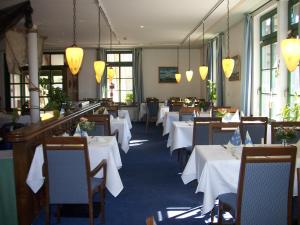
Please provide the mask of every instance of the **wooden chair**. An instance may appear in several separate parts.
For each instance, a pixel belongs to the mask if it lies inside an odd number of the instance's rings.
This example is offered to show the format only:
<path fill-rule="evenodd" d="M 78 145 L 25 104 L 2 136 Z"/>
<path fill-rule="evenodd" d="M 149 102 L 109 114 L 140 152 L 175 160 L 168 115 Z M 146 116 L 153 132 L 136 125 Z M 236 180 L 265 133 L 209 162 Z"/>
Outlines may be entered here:
<path fill-rule="evenodd" d="M 171 102 L 169 108 L 170 106 L 170 111 L 175 112 L 179 112 L 182 107 L 183 107 L 184 103 L 185 102 Z"/>
<path fill-rule="evenodd" d="M 114 134 L 111 134 L 110 117 L 110 115 L 109 115 L 90 114 L 85 116 L 89 121 L 94 122 L 95 122 L 95 129 L 88 131 L 88 135 L 91 136 L 110 136 Z"/>
<path fill-rule="evenodd" d="M 259 144 L 261 143 L 261 139 L 264 138 L 264 142 L 266 145 L 267 133 L 267 128 L 268 118 L 266 117 L 241 117 L 241 124 L 240 129 L 241 127 L 240 133 L 241 131 L 241 137 L 244 144 L 245 140 L 245 137 L 247 132 L 247 130 L 251 138 L 253 144 Z"/>
<path fill-rule="evenodd" d="M 146 221 L 146 225 L 157 225 L 157 224 L 153 216 L 149 216 L 151 217 L 147 217 Z"/>
<path fill-rule="evenodd" d="M 257 225 L 276 224 L 281 224 L 291 225 L 291 216 L 293 187 L 295 168 L 295 160 L 297 148 L 294 146 L 289 146 L 285 147 L 281 146 L 275 147 L 244 147 L 242 155 L 239 178 L 238 189 L 237 194 L 232 193 L 224 194 L 219 196 L 219 209 L 218 224 L 222 224 L 224 208 L 230 209 L 236 221 L 235 222 L 236 225 L 244 225 L 253 224 Z"/>
<path fill-rule="evenodd" d="M 159 104 L 158 99 L 154 98 L 148 99 L 150 98 L 147 98 L 146 107 L 146 131 L 148 131 L 149 123 L 152 122 L 156 122 L 157 120 L 157 116 L 159 108 Z"/>
<path fill-rule="evenodd" d="M 87 145 L 87 139 L 79 137 L 48 137 L 43 144 L 43 150 L 45 161 L 44 167 L 45 175 L 46 199 L 46 224 L 50 225 L 50 205 L 55 204 L 58 210 L 57 216 L 59 222 L 60 218 L 59 205 L 64 204 L 88 204 L 89 212 L 89 224 L 94 225 L 93 216 L 93 196 L 96 192 L 100 192 L 100 218 L 101 222 L 104 222 L 104 212 L 105 190 L 107 167 L 106 160 L 102 160 L 91 172 L 89 155 Z M 100 170 L 103 170 L 103 178 L 93 178 Z"/>
<path fill-rule="evenodd" d="M 179 111 L 179 121 L 193 121 L 194 119 L 194 117 L 196 117 L 195 113 L 198 112 L 198 108 L 192 107 L 181 107 L 181 109 Z"/>
<path fill-rule="evenodd" d="M 107 112 L 108 110 L 109 115 L 111 115 L 115 118 L 119 117 L 118 116 L 118 113 L 119 107 L 115 105 L 112 105 L 107 107 Z"/>
<path fill-rule="evenodd" d="M 276 137 L 276 133 L 278 128 L 282 127 L 283 128 L 294 128 L 296 133 L 296 138 L 292 139 L 293 140 L 288 140 L 288 143 L 292 144 L 293 143 L 297 143 L 300 137 L 300 121 L 285 121 L 277 122 L 273 121 L 275 122 L 271 122 L 271 143 L 274 144 L 280 144 L 281 142 L 281 140 L 278 140 Z"/>
<path fill-rule="evenodd" d="M 239 128 L 240 124 L 241 123 L 210 123 L 209 126 L 209 144 L 214 145 L 220 145 L 227 144 L 237 128 Z"/>

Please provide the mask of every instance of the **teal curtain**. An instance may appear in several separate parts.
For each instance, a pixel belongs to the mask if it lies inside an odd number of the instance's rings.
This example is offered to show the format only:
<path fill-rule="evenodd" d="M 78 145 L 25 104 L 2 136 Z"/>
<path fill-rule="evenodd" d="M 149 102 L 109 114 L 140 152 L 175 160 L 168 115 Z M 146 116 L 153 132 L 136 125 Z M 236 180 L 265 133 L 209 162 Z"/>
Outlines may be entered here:
<path fill-rule="evenodd" d="M 207 44 L 207 57 L 208 73 L 207 80 L 213 80 L 214 76 L 213 71 L 213 40 L 209 40 Z M 207 100 L 210 101 L 210 97 L 209 94 L 207 94 L 208 98 Z M 209 89 L 207 86 L 207 93 L 209 93 Z"/>
<path fill-rule="evenodd" d="M 133 52 L 134 57 L 133 66 L 134 69 L 133 78 L 134 85 L 133 86 L 134 91 L 133 92 L 135 100 L 135 103 L 136 101 L 139 105 L 144 99 L 143 86 L 143 79 L 142 60 L 142 48 L 135 48 Z"/>
<path fill-rule="evenodd" d="M 241 90 L 242 94 L 241 99 L 241 109 L 246 117 L 251 115 L 251 104 L 252 88 L 253 66 L 253 17 L 250 15 L 248 13 L 245 17 L 244 44 L 243 66 L 243 70 L 241 80 Z"/>
<path fill-rule="evenodd" d="M 220 33 L 216 39 L 216 43 L 217 47 L 216 46 L 217 51 L 216 64 L 216 69 L 217 73 L 216 80 L 217 98 L 217 106 L 223 106 L 224 104 L 224 94 L 223 96 L 224 90 L 224 75 L 222 65 L 223 51 L 224 33 Z"/>

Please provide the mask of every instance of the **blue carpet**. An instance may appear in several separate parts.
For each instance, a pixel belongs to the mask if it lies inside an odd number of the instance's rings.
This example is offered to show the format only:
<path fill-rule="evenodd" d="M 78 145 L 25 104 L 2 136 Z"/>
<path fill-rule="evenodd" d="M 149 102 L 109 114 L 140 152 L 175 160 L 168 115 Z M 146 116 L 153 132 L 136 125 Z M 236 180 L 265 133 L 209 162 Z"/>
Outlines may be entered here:
<path fill-rule="evenodd" d="M 159 224 L 193 225 L 191 224 L 203 225 L 208 223 L 208 216 L 204 217 L 201 216 L 200 208 L 202 201 L 202 193 L 195 194 L 196 186 L 196 182 L 184 185 L 179 174 L 180 170 L 175 153 L 171 158 L 169 149 L 166 148 L 167 142 L 167 138 L 162 136 L 162 128 L 151 125 L 147 133 L 145 133 L 145 124 L 139 123 L 134 123 L 131 131 L 132 135 L 130 150 L 127 154 L 121 152 L 123 167 L 119 170 L 124 186 L 123 191 L 115 199 L 107 190 L 106 205 L 105 224 L 110 225 L 145 225 L 145 220 L 147 216 L 154 215 Z M 88 218 L 62 218 L 60 224 L 63 225 L 79 225 L 88 224 Z M 40 225 L 44 224 L 44 216 L 42 212 L 34 225 Z M 100 224 L 99 219 L 95 218 L 95 224 Z M 52 224 L 55 224 L 56 219 L 52 217 Z"/>

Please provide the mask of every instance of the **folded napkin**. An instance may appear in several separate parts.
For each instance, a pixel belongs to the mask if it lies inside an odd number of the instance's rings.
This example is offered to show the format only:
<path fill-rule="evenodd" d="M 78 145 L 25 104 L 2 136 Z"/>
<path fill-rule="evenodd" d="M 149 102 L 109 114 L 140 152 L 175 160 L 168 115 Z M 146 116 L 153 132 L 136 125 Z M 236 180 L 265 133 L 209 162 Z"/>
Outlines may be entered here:
<path fill-rule="evenodd" d="M 88 137 L 88 133 L 86 131 L 82 131 L 80 128 L 79 123 L 76 128 L 75 132 L 73 136 L 75 136 Z"/>
<path fill-rule="evenodd" d="M 107 109 L 105 108 L 103 112 L 104 115 L 107 115 L 108 113 Z"/>
<path fill-rule="evenodd" d="M 229 122 L 240 122 L 239 111 L 238 109 L 231 118 L 231 121 Z"/>
<path fill-rule="evenodd" d="M 224 123 L 228 122 L 231 122 L 233 115 L 230 113 L 226 113 L 222 118 L 222 122 L 226 122 Z"/>
<path fill-rule="evenodd" d="M 232 137 L 230 139 L 228 143 L 229 147 L 230 145 L 233 146 L 240 146 L 241 144 L 241 139 L 240 132 L 239 128 L 237 128 L 234 133 Z"/>
<path fill-rule="evenodd" d="M 253 146 L 253 142 L 252 141 L 249 133 L 247 130 L 245 140 L 245 146 Z"/>

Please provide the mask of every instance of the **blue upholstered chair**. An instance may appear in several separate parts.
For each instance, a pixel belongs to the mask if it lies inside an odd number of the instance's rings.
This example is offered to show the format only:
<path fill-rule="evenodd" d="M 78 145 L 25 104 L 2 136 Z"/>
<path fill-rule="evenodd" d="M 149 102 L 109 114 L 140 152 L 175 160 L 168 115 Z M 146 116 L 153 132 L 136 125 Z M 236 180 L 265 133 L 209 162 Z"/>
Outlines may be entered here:
<path fill-rule="evenodd" d="M 227 144 L 237 128 L 239 128 L 240 124 L 241 123 L 210 123 L 209 126 L 209 144 L 216 145 L 220 145 Z"/>
<path fill-rule="evenodd" d="M 285 147 L 281 146 L 275 147 L 244 147 L 242 155 L 239 178 L 238 189 L 237 194 L 232 193 L 224 194 L 219 196 L 219 209 L 218 224 L 222 224 L 223 218 L 223 213 L 226 208 L 230 210 L 234 216 L 236 225 L 248 225 L 252 224 L 259 225 L 264 225 L 268 224 L 277 225 L 291 225 L 291 218 L 292 198 L 295 167 L 295 159 L 297 150 L 295 146 L 289 146 Z"/>
<path fill-rule="evenodd" d="M 107 108 L 108 114 L 113 116 L 115 118 L 119 117 L 118 116 L 118 106 L 114 106 L 116 105 L 112 106 L 108 106 Z"/>
<path fill-rule="evenodd" d="M 154 98 L 147 98 L 146 101 L 146 132 L 148 129 L 150 121 L 151 122 L 155 122 L 157 121 L 157 117 L 159 108 L 159 103 L 158 99 Z"/>
<path fill-rule="evenodd" d="M 101 197 L 100 202 L 100 218 L 103 223 L 104 221 L 104 205 L 106 176 L 106 160 L 103 160 L 91 171 L 88 151 L 87 146 L 87 139 L 79 137 L 50 137 L 45 140 L 43 147 L 45 162 L 44 169 L 45 173 L 46 197 L 46 224 L 50 224 L 50 205 L 73 204 L 88 204 L 89 212 L 89 224 L 93 225 L 93 197 L 94 193 L 99 192 Z M 103 172 L 103 178 L 93 178 L 101 169 Z"/>
<path fill-rule="evenodd" d="M 174 101 L 176 102 L 171 102 L 169 108 L 170 106 L 170 110 L 168 111 L 173 112 L 179 112 L 182 107 L 183 107 L 184 103 L 185 102 L 180 102 Z"/>
<path fill-rule="evenodd" d="M 241 124 L 240 128 L 241 136 L 243 143 L 244 143 L 247 131 L 248 131 L 249 134 L 251 138 L 253 144 L 261 144 L 261 139 L 264 138 L 264 142 L 266 145 L 267 133 L 267 128 L 268 118 L 266 117 L 241 117 Z"/>
<path fill-rule="evenodd" d="M 289 144 L 292 144 L 297 143 L 300 137 L 300 122 L 298 121 L 282 121 L 284 122 L 278 121 L 279 122 L 275 121 L 277 122 L 271 122 L 271 126 L 272 140 L 272 144 L 281 144 L 282 141 L 276 138 L 276 132 L 279 127 L 286 128 L 294 128 L 296 133 L 296 137 L 291 140 L 287 140 Z"/>
<path fill-rule="evenodd" d="M 88 130 L 88 135 L 91 136 L 107 136 L 116 135 L 116 133 L 112 134 L 111 133 L 110 119 L 110 115 L 103 115 L 96 114 L 92 115 L 87 115 L 85 116 L 89 121 L 94 122 L 95 122 L 95 127 L 93 130 L 89 131 Z"/>

